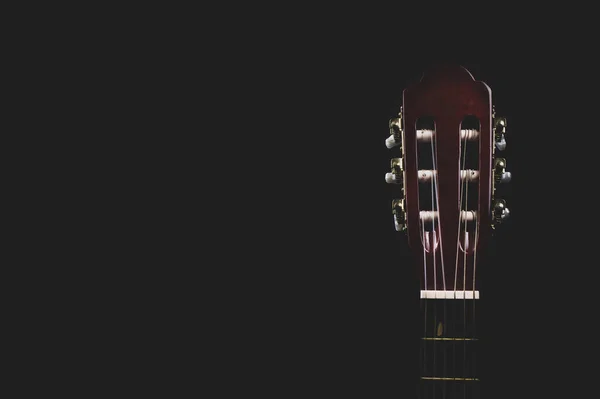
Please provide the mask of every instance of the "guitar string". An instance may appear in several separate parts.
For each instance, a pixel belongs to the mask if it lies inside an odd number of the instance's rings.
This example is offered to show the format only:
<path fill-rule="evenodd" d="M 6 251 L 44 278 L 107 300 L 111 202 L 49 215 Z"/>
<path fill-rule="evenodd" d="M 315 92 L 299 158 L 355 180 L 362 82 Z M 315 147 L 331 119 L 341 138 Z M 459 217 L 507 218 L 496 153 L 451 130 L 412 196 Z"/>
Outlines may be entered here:
<path fill-rule="evenodd" d="M 437 323 L 437 310 L 438 306 L 436 305 L 437 289 L 437 281 L 436 248 L 436 233 L 435 212 L 436 208 L 434 199 L 434 195 L 438 196 L 436 191 L 435 193 L 435 188 L 436 184 L 435 177 L 436 168 L 434 151 L 435 129 L 435 125 L 431 137 L 431 154 L 432 164 L 431 187 L 431 197 L 432 219 L 432 227 L 430 239 L 430 253 L 433 259 L 434 287 L 434 300 L 433 304 L 434 308 L 434 322 L 432 332 L 432 337 L 436 337 Z M 433 375 L 435 375 L 436 365 L 436 342 L 434 339 L 433 344 Z M 433 385 L 433 397 L 435 397 L 435 382 Z"/>
<path fill-rule="evenodd" d="M 424 284 L 424 290 L 427 290 L 427 276 L 426 245 L 424 223 L 419 216 L 419 221 L 421 228 L 421 241 L 423 253 L 423 262 Z M 428 304 L 426 295 L 423 296 L 425 297 L 421 299 L 421 305 L 423 317 L 423 327 L 422 336 L 427 338 L 427 310 Z M 427 340 L 421 340 L 422 354 L 420 372 L 422 376 L 426 376 L 427 366 L 427 352 L 426 348 Z M 423 390 L 423 398 L 427 399 L 427 386 L 421 382 L 421 389 L 418 390 L 419 396 Z M 417 175 L 418 173 L 420 160 L 419 155 L 419 151 L 417 151 Z M 418 209 L 421 210 L 419 192 L 417 189 L 418 202 L 419 204 Z M 417 177 L 417 186 L 419 189 L 419 183 Z"/>
<path fill-rule="evenodd" d="M 436 209 L 439 216 L 439 185 L 437 177 L 437 133 L 432 138 L 432 151 L 434 148 L 433 141 L 436 140 L 435 150 L 433 156 L 433 168 L 434 170 L 432 174 L 435 182 L 435 189 Z M 441 234 L 437 234 L 439 243 L 440 250 L 440 254 L 442 273 L 443 289 L 445 292 L 446 288 L 445 275 L 444 265 L 443 246 L 443 242 Z M 438 223 L 438 230 L 439 228 L 439 221 Z M 435 134 L 435 128 L 434 131 Z"/>
<path fill-rule="evenodd" d="M 426 340 L 422 340 L 423 356 L 423 363 L 421 368 L 421 372 L 422 376 L 426 376 L 427 362 L 426 350 L 427 342 Z M 427 337 L 427 298 L 421 300 L 424 308 L 423 337 Z M 427 391 L 426 386 L 421 382 L 422 387 L 423 391 L 424 397 L 426 399 L 427 395 L 426 396 Z"/>
<path fill-rule="evenodd" d="M 425 235 L 425 228 L 423 220 L 419 216 L 419 221 L 421 228 L 421 241 L 423 253 L 423 262 L 424 290 L 427 290 L 427 253 Z M 422 337 L 428 337 L 428 328 L 427 324 L 428 316 L 428 305 L 427 294 L 421 300 L 421 307 L 423 318 L 423 324 Z M 420 372 L 422 376 L 426 376 L 427 370 L 427 340 L 421 340 L 421 347 L 422 354 Z M 427 385 L 422 383 L 421 382 L 421 387 L 418 391 L 419 396 L 423 393 L 423 398 L 427 399 Z M 418 175 L 419 165 L 421 160 L 419 156 L 419 152 L 418 150 L 416 155 L 417 173 Z M 420 197 L 417 189 L 418 207 L 419 211 L 421 208 Z M 417 177 L 417 188 L 419 188 L 419 183 Z M 417 146 L 418 148 L 418 141 Z"/>
<path fill-rule="evenodd" d="M 437 176 L 438 169 L 437 154 L 437 136 L 435 126 L 434 129 L 431 141 L 433 166 L 432 177 L 434 183 L 433 185 L 435 189 L 435 209 L 439 217 L 440 208 L 439 207 L 439 184 Z M 436 229 L 435 222 L 435 212 L 434 214 L 433 220 L 434 222 L 433 227 L 434 239 L 437 235 L 439 243 L 442 278 L 442 284 L 444 295 L 446 290 L 445 273 L 444 263 L 443 242 L 441 234 L 441 230 L 438 232 L 440 228 L 439 220 Z M 444 351 L 443 364 L 443 374 L 446 375 L 446 351 Z M 436 256 L 436 251 L 433 251 L 434 265 L 434 272 L 437 266 L 435 263 Z M 444 305 L 443 310 L 445 317 L 446 311 L 446 300 L 444 296 L 443 300 Z M 445 389 L 446 385 L 444 382 L 443 387 L 443 396 L 445 399 Z M 434 351 L 434 371 L 435 369 L 435 349 Z M 436 316 L 435 327 L 437 331 L 437 318 Z M 436 283 L 434 290 L 437 290 L 437 285 Z M 434 249 L 435 247 L 435 238 L 434 240 Z M 434 339 L 434 346 L 436 341 Z M 442 329 L 444 328 L 442 324 Z"/>
<path fill-rule="evenodd" d="M 433 174 L 435 177 L 435 187 L 436 209 L 438 217 L 437 229 L 440 231 L 435 230 L 440 243 L 440 256 L 442 264 L 442 277 L 444 296 L 442 300 L 443 304 L 443 308 L 442 321 L 440 321 L 442 331 L 439 331 L 439 326 L 436 325 L 436 337 L 438 334 L 443 335 L 445 329 L 446 317 L 446 311 L 447 299 L 445 298 L 446 292 L 445 276 L 443 252 L 441 245 L 441 230 L 439 218 L 440 214 L 439 201 L 438 167 L 437 157 L 437 133 L 433 139 L 432 137 L 432 147 L 434 163 L 433 162 L 434 169 Z M 447 377 L 446 361 L 447 363 L 445 343 L 440 342 L 440 346 L 442 350 L 443 357 L 442 358 L 443 365 L 442 366 L 442 379 Z M 442 380 L 442 398 L 445 399 L 447 382 Z M 435 137 L 435 144 L 433 140 Z"/>
<path fill-rule="evenodd" d="M 472 289 L 472 307 L 470 340 L 471 350 L 471 375 L 467 376 L 468 377 L 477 378 L 476 371 L 476 358 L 479 345 L 479 340 L 476 341 L 476 317 L 475 310 L 477 305 L 476 294 L 476 276 L 477 256 L 477 252 L 479 237 L 479 227 L 480 220 L 479 215 L 481 214 L 480 210 L 481 206 L 480 205 L 481 201 L 478 201 L 477 209 L 475 212 L 475 229 L 473 249 L 473 266 Z M 479 194 L 481 192 L 480 188 L 481 180 L 478 179 L 477 189 Z M 480 161 L 479 163 L 479 170 L 481 170 Z M 473 385 L 474 388 L 479 386 Z M 480 133 L 479 137 L 481 137 Z"/>
<path fill-rule="evenodd" d="M 479 218 L 477 218 L 475 228 L 475 241 L 473 255 L 473 280 L 472 284 L 473 288 L 473 299 L 472 301 L 473 305 L 472 324 L 471 339 L 472 337 L 471 345 L 477 345 L 472 352 L 472 368 L 473 378 L 477 378 L 476 371 L 476 361 L 477 353 L 479 349 L 479 340 L 475 341 L 476 335 L 476 323 L 475 310 L 477 302 L 475 299 L 475 278 L 476 268 L 477 248 L 479 236 Z"/>
<path fill-rule="evenodd" d="M 455 271 L 454 290 L 456 294 L 457 289 L 458 267 L 459 256 L 460 242 L 460 234 L 461 224 L 459 220 L 457 235 L 456 251 L 455 264 Z M 464 140 L 465 141 L 460 141 L 460 151 L 462 159 L 461 168 L 461 175 L 463 170 L 465 170 L 466 158 L 466 134 Z M 464 188 L 466 179 L 461 179 L 460 186 L 460 198 L 459 215 L 459 219 L 462 209 Z"/>
<path fill-rule="evenodd" d="M 467 259 L 468 243 L 467 218 L 465 217 L 464 226 L 464 237 L 463 260 L 463 321 L 464 319 L 463 327 L 463 338 L 466 338 L 467 323 L 466 320 L 467 316 L 466 311 L 466 281 Z M 468 377 L 466 374 L 467 363 L 466 362 L 466 348 L 467 342 L 465 339 L 463 342 L 463 367 L 462 371 L 464 375 L 464 378 Z M 465 215 L 468 209 L 468 191 L 469 185 L 465 182 Z M 464 380 L 464 398 L 466 398 L 466 395 L 468 384 L 467 380 Z M 465 143 L 465 154 L 467 147 Z"/>
<path fill-rule="evenodd" d="M 425 242 L 425 230 L 424 223 L 419 217 L 421 228 L 421 236 L 423 251 L 423 260 L 424 282 L 424 290 L 427 290 L 427 262 Z M 423 347 L 423 364 L 421 370 L 422 377 L 427 375 L 427 353 L 426 349 L 427 345 L 427 341 L 423 339 L 422 343 Z M 424 308 L 424 318 L 423 333 L 423 337 L 427 337 L 427 310 L 428 300 L 426 294 L 422 300 Z M 424 393 L 425 399 L 427 391 L 426 384 L 421 383 Z M 418 174 L 418 167 L 417 172 Z"/>
<path fill-rule="evenodd" d="M 465 199 L 463 196 L 464 190 L 467 183 L 466 180 L 466 175 L 465 179 L 461 179 L 460 184 L 459 216 L 459 219 L 457 235 L 457 242 L 455 268 L 454 294 L 456 297 L 457 288 L 458 266 L 459 253 L 460 245 L 460 230 L 461 224 L 460 217 L 462 209 L 463 202 Z M 459 140 L 460 148 L 459 150 L 462 157 L 461 168 L 459 172 L 459 177 L 462 177 L 462 171 L 465 170 L 466 162 L 467 145 L 466 144 L 467 140 L 467 136 L 465 134 L 464 140 Z M 457 374 L 456 373 L 456 353 L 457 341 L 453 341 L 452 346 L 453 344 L 453 375 Z M 465 207 L 466 209 L 466 202 Z"/>
<path fill-rule="evenodd" d="M 476 217 L 474 242 L 473 259 L 473 271 L 472 288 L 473 292 L 472 309 L 472 325 L 471 338 L 473 338 L 472 345 L 476 345 L 471 354 L 472 358 L 472 377 L 477 379 L 476 372 L 476 358 L 479 347 L 479 340 L 475 341 L 476 335 L 476 317 L 475 310 L 477 302 L 475 298 L 476 288 L 476 276 L 477 256 L 477 252 L 479 237 L 479 228 L 480 220 L 479 216 L 481 213 L 481 201 L 478 201 L 478 207 Z M 481 181 L 479 178 L 478 183 L 478 193 L 481 193 L 480 187 Z M 478 169 L 481 170 L 480 164 Z M 481 137 L 480 133 L 479 137 Z M 481 132 L 481 125 L 480 130 Z"/>
<path fill-rule="evenodd" d="M 427 252 L 431 253 L 433 260 L 433 294 L 435 299 L 437 291 L 437 276 L 435 250 L 436 249 L 435 218 L 432 216 L 432 231 L 426 240 L 425 227 L 425 213 L 423 219 L 419 218 L 421 226 L 421 241 L 423 248 L 423 261 L 424 283 L 424 289 L 426 292 L 428 288 L 427 281 Z M 428 338 L 428 318 L 427 314 L 428 296 L 426 293 L 423 298 L 424 316 L 424 327 L 423 336 Z M 423 354 L 422 376 L 428 375 L 427 358 L 427 340 L 422 340 Z M 433 169 L 430 183 L 431 195 L 431 203 L 432 211 L 435 211 L 434 189 L 435 185 L 434 175 L 435 171 Z M 431 336 L 434 337 L 437 323 L 437 308 L 433 301 L 433 326 Z M 433 362 L 432 366 L 435 371 L 436 353 L 436 343 L 434 339 L 433 344 Z M 433 141 L 433 133 L 432 136 L 431 146 L 432 166 L 435 162 L 434 160 Z M 427 397 L 428 385 L 422 384 L 425 397 Z M 435 383 L 432 388 L 435 397 Z M 419 160 L 417 154 L 417 166 L 419 165 Z M 429 251 L 425 248 L 429 245 Z M 417 167 L 417 174 L 419 169 Z"/>

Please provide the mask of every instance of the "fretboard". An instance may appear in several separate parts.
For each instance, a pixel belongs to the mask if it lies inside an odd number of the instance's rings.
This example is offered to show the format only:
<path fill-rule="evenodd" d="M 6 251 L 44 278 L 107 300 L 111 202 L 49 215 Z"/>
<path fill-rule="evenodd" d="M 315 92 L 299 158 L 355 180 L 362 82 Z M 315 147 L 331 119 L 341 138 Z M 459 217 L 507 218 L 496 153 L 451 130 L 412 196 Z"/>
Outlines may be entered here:
<path fill-rule="evenodd" d="M 479 344 L 476 326 L 477 306 L 479 300 L 463 295 L 462 299 L 421 299 L 422 328 L 420 341 L 420 399 L 480 399 L 480 382 L 477 370 L 477 348 Z"/>

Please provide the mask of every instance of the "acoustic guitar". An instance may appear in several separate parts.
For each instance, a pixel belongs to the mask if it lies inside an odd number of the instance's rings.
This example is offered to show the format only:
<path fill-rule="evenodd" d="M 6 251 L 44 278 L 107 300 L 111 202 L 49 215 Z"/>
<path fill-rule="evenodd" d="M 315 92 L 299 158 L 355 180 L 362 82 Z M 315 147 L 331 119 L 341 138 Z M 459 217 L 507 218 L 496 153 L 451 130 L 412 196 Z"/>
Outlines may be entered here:
<path fill-rule="evenodd" d="M 397 154 L 391 160 L 391 170 L 385 177 L 387 183 L 397 185 L 401 191 L 399 198 L 391 200 L 395 229 L 406 234 L 419 275 L 422 318 L 422 333 L 420 340 L 419 397 L 425 399 L 482 398 L 481 381 L 477 366 L 479 338 L 476 323 L 476 316 L 481 297 L 478 269 L 482 267 L 478 254 L 484 250 L 496 228 L 508 218 L 509 210 L 505 200 L 498 197 L 503 185 L 511 180 L 511 174 L 506 170 L 507 160 L 499 155 L 505 148 L 506 119 L 496 116 L 490 87 L 483 82 L 475 80 L 469 71 L 458 65 L 435 66 L 424 73 L 420 81 L 404 89 L 400 113 L 389 121 L 390 135 L 384 144 Z"/>

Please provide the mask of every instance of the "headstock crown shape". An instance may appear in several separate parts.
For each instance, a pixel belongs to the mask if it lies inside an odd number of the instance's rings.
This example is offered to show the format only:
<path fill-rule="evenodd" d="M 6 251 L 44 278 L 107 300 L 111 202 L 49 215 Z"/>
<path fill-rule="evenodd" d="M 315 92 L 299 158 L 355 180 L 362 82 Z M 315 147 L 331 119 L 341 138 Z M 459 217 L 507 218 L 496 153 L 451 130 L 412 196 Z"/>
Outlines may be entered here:
<path fill-rule="evenodd" d="M 386 182 L 401 187 L 401 195 L 391 202 L 396 230 L 405 232 L 421 273 L 421 296 L 436 295 L 451 298 L 471 296 L 474 300 L 479 294 L 476 272 L 478 263 L 477 254 L 487 242 L 493 229 L 508 217 L 509 213 L 505 200 L 494 198 L 499 185 L 510 181 L 512 175 L 507 170 L 507 160 L 496 155 L 505 148 L 506 119 L 497 117 L 492 102 L 492 91 L 484 82 L 476 81 L 469 71 L 459 65 L 444 65 L 434 67 L 424 73 L 420 81 L 403 90 L 402 106 L 398 115 L 390 120 L 390 137 L 384 142 L 391 151 L 400 152 L 391 159 L 391 171 L 386 174 Z"/>

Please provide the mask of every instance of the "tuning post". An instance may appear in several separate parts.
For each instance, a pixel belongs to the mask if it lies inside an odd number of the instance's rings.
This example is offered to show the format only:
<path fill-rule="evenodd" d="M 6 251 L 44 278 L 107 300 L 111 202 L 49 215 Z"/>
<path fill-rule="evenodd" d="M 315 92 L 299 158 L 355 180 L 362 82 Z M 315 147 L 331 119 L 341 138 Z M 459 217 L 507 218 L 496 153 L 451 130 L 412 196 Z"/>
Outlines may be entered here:
<path fill-rule="evenodd" d="M 503 151 L 506 147 L 505 132 L 506 134 L 506 119 L 501 117 L 494 117 L 494 125 L 493 129 L 494 131 L 494 135 L 495 145 L 498 150 Z"/>
<path fill-rule="evenodd" d="M 404 199 L 394 199 L 392 202 L 392 208 L 394 220 L 394 223 L 396 231 L 405 231 L 407 228 L 406 220 L 405 205 Z"/>
<path fill-rule="evenodd" d="M 493 208 L 494 222 L 499 224 L 500 223 L 501 223 L 509 217 L 510 213 L 510 212 L 506 205 L 506 201 L 502 199 L 496 199 L 494 202 Z"/>
<path fill-rule="evenodd" d="M 402 131 L 403 133 L 402 124 L 402 106 L 398 115 L 398 116 L 389 120 L 390 136 L 386 139 L 385 143 L 387 148 L 389 149 L 393 148 L 402 144 Z"/>
<path fill-rule="evenodd" d="M 496 158 L 494 162 L 494 178 L 496 183 L 506 183 L 510 182 L 512 177 L 510 172 L 506 171 L 506 160 L 503 158 Z"/>
<path fill-rule="evenodd" d="M 386 182 L 390 184 L 398 184 L 403 185 L 403 171 L 404 171 L 402 162 L 402 158 L 391 158 L 391 173 L 386 173 L 385 178 Z"/>

